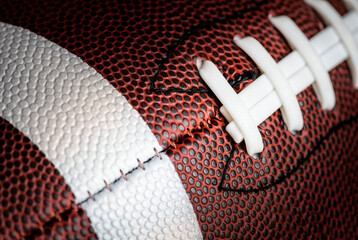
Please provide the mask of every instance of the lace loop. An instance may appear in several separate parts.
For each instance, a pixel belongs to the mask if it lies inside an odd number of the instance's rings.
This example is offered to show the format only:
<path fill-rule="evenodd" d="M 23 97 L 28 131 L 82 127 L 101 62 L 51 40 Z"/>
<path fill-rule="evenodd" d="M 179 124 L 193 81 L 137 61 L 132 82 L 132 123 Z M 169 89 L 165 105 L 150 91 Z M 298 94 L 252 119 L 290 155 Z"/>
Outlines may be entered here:
<path fill-rule="evenodd" d="M 275 17 L 269 16 L 271 23 L 278 29 L 288 42 L 292 48 L 296 50 L 302 57 L 311 71 L 315 78 L 315 82 L 313 86 L 317 96 L 322 106 L 326 110 L 331 110 L 334 108 L 336 100 L 334 91 L 330 77 L 319 56 L 315 50 L 312 46 L 308 39 L 300 29 L 289 17 L 285 16 L 279 16 Z"/>
<path fill-rule="evenodd" d="M 334 16 L 339 18 L 353 40 L 350 44 L 354 45 L 353 50 L 345 42 L 338 30 L 333 26 L 328 26 L 309 40 L 307 39 L 294 44 L 290 37 L 286 37 L 287 33 L 282 28 L 281 23 L 286 27 L 299 28 L 292 22 L 287 24 L 289 17 L 279 16 L 284 23 L 281 22 L 277 24 L 277 18 L 271 18 L 272 23 L 277 27 L 295 50 L 289 54 L 277 63 L 272 58 L 255 39 L 248 37 L 244 39 L 235 38 L 234 42 L 246 51 L 256 63 L 263 71 L 263 74 L 248 86 L 237 94 L 231 87 L 217 67 L 211 62 L 207 60 L 200 61 L 198 65 L 199 73 L 203 79 L 223 104 L 220 111 L 229 123 L 226 128 L 227 132 L 232 136 L 236 143 L 244 141 L 251 156 L 263 150 L 263 142 L 259 134 L 258 126 L 277 110 L 280 108 L 284 116 L 289 115 L 284 111 L 287 109 L 297 114 L 297 106 L 292 109 L 281 95 L 281 89 L 292 89 L 289 95 L 291 99 L 311 85 L 316 85 L 315 90 L 323 108 L 330 109 L 334 106 L 335 100 L 331 81 L 326 74 L 340 64 L 348 59 L 352 59 L 352 56 L 358 43 L 358 11 L 352 6 L 350 11 L 341 19 L 340 15 Z M 254 56 L 258 51 L 266 53 L 266 59 L 271 58 L 271 60 L 263 60 L 259 59 L 260 56 Z M 273 77 L 279 72 L 279 81 L 283 81 L 286 86 L 282 88 L 282 86 L 277 87 L 277 77 Z M 315 60 L 307 60 L 308 56 L 308 52 L 314 52 L 314 56 L 310 54 L 309 58 L 317 58 L 314 64 L 310 62 Z M 354 61 L 351 61 L 350 67 L 353 75 L 355 72 L 354 67 Z M 303 33 L 297 28 L 294 34 L 302 35 Z M 250 44 L 253 42 L 257 43 L 247 48 L 246 43 Z M 271 70 L 270 63 L 275 70 L 272 76 Z M 305 47 L 299 45 L 306 40 L 310 43 L 304 43 Z M 226 90 L 222 91 L 222 84 L 226 86 Z M 293 128 L 289 127 L 290 130 L 295 129 L 300 129 L 299 127 Z M 355 87 L 357 83 L 353 76 L 354 82 Z M 237 122 L 233 117 L 240 119 Z M 323 5 L 325 6 L 329 3 L 324 2 Z M 221 98 L 225 96 L 225 101 Z M 315 2 L 322 2 L 324 1 L 312 1 Z M 318 63 L 319 67 L 314 66 Z M 354 56 L 358 57 L 358 53 Z M 298 99 L 294 99 L 296 103 Z"/>
<path fill-rule="evenodd" d="M 331 25 L 335 30 L 339 36 L 347 51 L 348 51 L 349 57 L 347 61 L 352 75 L 353 81 L 355 88 L 358 88 L 358 48 L 353 36 L 345 24 L 342 18 L 339 14 L 328 2 L 320 0 L 306 0 L 306 3 L 316 10 L 321 16 L 323 20 L 326 24 Z"/>
<path fill-rule="evenodd" d="M 356 10 L 354 11 L 358 12 L 358 1 L 354 0 L 343 0 L 343 1 L 348 9 L 352 10 Z"/>
<path fill-rule="evenodd" d="M 303 127 L 303 120 L 302 113 L 299 106 L 298 101 L 288 82 L 286 78 L 281 71 L 274 59 L 270 55 L 264 47 L 254 38 L 250 37 L 246 37 L 242 39 L 235 37 L 234 40 L 235 44 L 245 51 L 257 65 L 267 77 L 275 89 L 282 104 L 281 111 L 284 120 L 288 127 L 290 131 L 300 131 Z"/>
<path fill-rule="evenodd" d="M 234 90 L 227 81 L 215 65 L 216 64 L 206 60 L 202 61 L 198 60 L 198 69 L 202 78 L 222 103 L 226 111 L 228 121 L 231 121 L 227 128 L 228 131 L 237 143 L 238 143 L 245 139 L 247 150 L 250 156 L 263 151 L 263 144 L 260 133 L 250 113 Z"/>

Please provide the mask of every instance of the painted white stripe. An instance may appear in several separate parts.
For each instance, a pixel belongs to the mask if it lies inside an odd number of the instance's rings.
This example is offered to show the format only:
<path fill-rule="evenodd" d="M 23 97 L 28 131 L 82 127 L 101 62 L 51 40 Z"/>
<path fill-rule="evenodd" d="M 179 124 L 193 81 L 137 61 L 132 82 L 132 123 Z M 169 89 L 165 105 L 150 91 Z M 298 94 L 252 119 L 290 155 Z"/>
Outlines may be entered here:
<path fill-rule="evenodd" d="M 26 135 L 38 146 L 61 173 L 76 195 L 76 199 L 86 210 L 96 232 L 101 239 L 202 239 L 201 232 L 193 208 L 183 187 L 178 175 L 168 157 L 163 154 L 161 160 L 156 157 L 151 159 L 155 154 L 154 148 L 161 150 L 155 137 L 140 116 L 110 84 L 79 58 L 51 42 L 24 29 L 0 22 L 0 114 Z M 138 157 L 142 162 L 151 160 L 144 164 L 146 170 L 136 169 L 128 175 L 128 182 L 123 179 L 113 182 L 121 177 L 120 168 L 125 174 L 138 166 Z M 94 194 L 96 200 L 88 199 L 87 190 Z M 110 184 L 112 191 L 106 189 L 103 180 Z"/>
<path fill-rule="evenodd" d="M 153 148 L 161 150 L 159 144 L 147 125 L 121 94 L 117 91 L 99 74 L 80 59 L 57 45 L 29 31 L 8 24 L 0 23 L 0 115 L 10 122 L 31 139 L 46 155 L 65 178 L 75 195 L 78 203 L 89 197 L 87 191 L 93 194 L 105 187 L 104 180 L 109 183 L 120 177 L 120 170 L 126 173 L 138 166 L 138 159 L 143 162 L 155 155 Z"/>
<path fill-rule="evenodd" d="M 102 193 L 95 197 L 95 201 L 90 199 L 81 205 L 86 211 L 91 220 L 93 227 L 100 239 L 191 239 L 202 239 L 200 229 L 195 215 L 178 175 L 175 171 L 173 164 L 165 154 L 162 154 L 160 159 L 156 157 L 144 165 L 146 170 L 138 169 L 128 175 L 128 181 L 121 179 L 111 186 L 111 192 L 107 189 Z"/>

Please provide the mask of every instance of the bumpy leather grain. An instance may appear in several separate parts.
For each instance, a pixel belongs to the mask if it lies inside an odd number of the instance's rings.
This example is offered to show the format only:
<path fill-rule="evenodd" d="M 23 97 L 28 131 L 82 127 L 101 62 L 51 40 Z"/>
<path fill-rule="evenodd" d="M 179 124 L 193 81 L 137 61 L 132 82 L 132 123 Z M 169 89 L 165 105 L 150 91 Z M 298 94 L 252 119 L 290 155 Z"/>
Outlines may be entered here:
<path fill-rule="evenodd" d="M 66 183 L 64 178 L 54 166 L 34 144 L 16 128 L 4 119 L 0 117 L 0 239 L 31 239 L 35 237 L 45 239 L 53 239 L 60 237 L 70 239 L 75 237 L 83 239 L 97 239 L 96 234 L 93 229 L 85 211 L 80 207 L 75 207 L 75 198 L 70 188 Z"/>
<path fill-rule="evenodd" d="M 278 110 L 259 126 L 265 148 L 258 160 L 249 156 L 243 144 L 235 144 L 225 130 L 227 122 L 217 111 L 221 105 L 199 76 L 195 63 L 198 57 L 213 61 L 237 93 L 257 78 L 261 73 L 248 56 L 233 43 L 232 39 L 237 34 L 242 37 L 251 36 L 258 40 L 277 62 L 292 51 L 283 37 L 270 23 L 267 15 L 288 15 L 309 38 L 321 31 L 325 26 L 313 9 L 300 0 L 246 1 L 235 2 L 231 1 L 147 1 L 139 3 L 130 3 L 106 1 L 36 1 L 27 2 L 11 0 L 0 5 L 1 21 L 24 27 L 56 43 L 82 59 L 95 69 L 119 91 L 140 114 L 172 160 L 196 213 L 201 231 L 206 239 L 228 238 L 232 239 L 289 238 L 342 238 L 351 239 L 357 236 L 357 170 L 356 160 L 358 93 L 354 90 L 348 66 L 345 62 L 330 72 L 337 101 L 335 109 L 331 111 L 323 111 L 311 86 L 297 96 L 304 118 L 304 129 L 295 134 L 288 131 Z M 329 0 L 340 14 L 347 13 L 341 1 Z"/>
<path fill-rule="evenodd" d="M 92 195 L 105 186 L 104 180 L 109 183 L 121 176 L 121 171 L 125 174 L 138 166 L 138 159 L 143 163 L 155 154 L 154 148 L 161 149 L 157 141 L 145 123 L 136 111 L 127 103 L 126 99 L 93 69 L 77 57 L 55 44 L 27 30 L 0 22 L 0 115 L 13 124 L 36 144 L 52 162 L 64 177 L 72 189 L 79 203 L 88 197 L 88 190 Z"/>
<path fill-rule="evenodd" d="M 127 176 L 127 180 L 121 179 L 115 183 L 110 185 L 110 189 L 105 189 L 97 195 L 93 195 L 95 200 L 90 199 L 80 205 L 86 210 L 96 232 L 100 239 L 202 239 L 202 235 L 195 214 L 173 164 L 165 154 L 161 154 L 160 157 L 155 157 L 142 166 L 146 169 L 137 169 Z"/>

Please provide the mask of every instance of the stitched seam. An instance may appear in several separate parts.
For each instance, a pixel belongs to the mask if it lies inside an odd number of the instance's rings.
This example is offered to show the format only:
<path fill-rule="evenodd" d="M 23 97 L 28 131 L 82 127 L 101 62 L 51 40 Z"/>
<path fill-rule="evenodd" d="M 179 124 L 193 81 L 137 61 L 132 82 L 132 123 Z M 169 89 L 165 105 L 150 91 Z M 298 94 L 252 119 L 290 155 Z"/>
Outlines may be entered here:
<path fill-rule="evenodd" d="M 110 183 L 108 183 L 109 186 L 113 186 L 115 184 L 123 178 L 124 177 L 120 176 Z M 99 194 L 106 190 L 106 189 L 109 190 L 105 187 L 102 188 L 96 192 L 91 195 L 95 198 L 98 194 Z M 127 176 L 138 169 L 139 168 L 141 168 L 138 166 L 134 168 L 126 173 L 124 174 Z M 144 164 L 148 163 L 150 161 L 154 158 L 158 156 L 157 155 L 153 155 L 153 156 L 149 158 L 145 161 L 141 162 Z M 76 204 L 79 206 L 88 201 L 92 197 L 88 197 L 82 201 Z M 159 154 L 161 154 L 167 151 L 167 150 L 172 147 L 170 146 L 165 149 L 159 152 Z"/>
<path fill-rule="evenodd" d="M 176 143 L 181 142 L 187 138 L 191 135 L 202 130 L 201 126 L 207 126 L 209 129 L 209 125 L 205 122 L 205 124 L 201 123 L 199 125 L 197 128 L 192 129 L 192 131 L 190 131 L 190 133 L 185 134 L 181 139 L 176 141 Z M 173 142 L 174 144 L 169 146 L 158 153 L 159 153 L 159 155 L 164 153 L 164 154 L 170 149 L 175 148 L 175 142 Z M 91 195 L 95 198 L 98 194 L 99 194 L 106 190 L 106 189 L 109 190 L 105 187 L 102 188 Z M 115 184 L 123 178 L 124 177 L 120 176 L 110 183 L 108 183 L 109 186 L 113 186 Z M 146 164 L 150 162 L 153 158 L 158 157 L 155 153 L 154 155 L 141 163 Z M 138 166 L 129 171 L 125 174 L 127 176 L 140 168 L 140 166 Z M 76 204 L 79 206 L 88 201 L 92 197 L 87 197 L 87 198 Z M 213 120 L 224 121 L 215 117 L 213 117 L 208 120 Z"/>
<path fill-rule="evenodd" d="M 250 8 L 245 9 L 224 18 L 219 18 L 209 21 L 185 31 L 182 37 L 178 38 L 173 44 L 169 46 L 166 52 L 164 53 L 165 57 L 159 60 L 158 67 L 154 72 L 154 76 L 150 78 L 150 91 L 157 93 L 172 93 L 172 92 L 193 94 L 198 93 L 212 93 L 212 91 L 201 87 L 195 87 L 187 89 L 176 88 L 172 87 L 168 89 L 160 88 L 155 88 L 155 85 L 161 72 L 172 57 L 177 47 L 185 42 L 192 35 L 205 28 L 208 28 L 227 21 L 236 19 L 245 15 L 243 14 L 259 9 L 264 4 L 268 2 L 267 0 L 262 0 L 261 2 L 255 3 L 255 6 Z M 255 189 L 231 189 L 222 186 L 225 180 L 224 177 L 229 167 L 229 162 L 233 159 L 236 148 L 234 143 L 231 142 L 232 149 L 229 155 L 229 159 L 224 168 L 221 181 L 219 185 L 219 190 L 242 192 L 255 192 L 267 189 L 282 182 L 291 175 L 298 170 L 298 168 L 304 163 L 300 163 L 284 176 L 282 178 L 279 176 L 275 182 L 263 187 Z M 260 73 L 254 70 L 247 71 L 244 71 L 243 74 L 239 75 L 233 80 L 228 80 L 229 84 L 235 89 L 242 82 L 252 79 L 254 80 L 260 76 Z M 201 128 L 191 130 L 186 138 L 185 136 L 173 144 L 184 141 L 188 137 L 193 137 L 191 135 L 196 132 L 201 131 Z M 92 195 L 95 196 L 94 197 L 104 191 L 107 187 L 104 187 Z M 111 186 L 117 182 L 122 178 L 122 176 L 117 178 L 112 182 L 107 185 Z M 159 154 L 165 153 L 174 146 L 170 146 L 160 152 Z M 125 174 L 126 175 L 130 174 L 139 168 L 139 165 Z M 142 163 L 147 163 L 157 156 L 154 155 Z M 80 205 L 88 201 L 90 197 L 87 198 L 76 205 Z M 203 119 L 205 122 L 209 120 L 215 120 L 224 121 L 216 118 L 208 118 L 208 120 Z M 308 156 L 319 147 L 319 143 L 309 154 Z M 319 141 L 322 142 L 327 135 Z M 333 128 L 328 132 L 330 133 Z"/>
<path fill-rule="evenodd" d="M 208 90 L 201 87 L 199 88 L 194 87 L 189 89 L 171 88 L 167 89 L 161 88 L 155 88 L 155 85 L 158 79 L 159 74 L 161 73 L 164 68 L 164 65 L 167 64 L 172 57 L 177 47 L 185 42 L 190 36 L 203 29 L 208 28 L 215 25 L 220 23 L 224 23 L 227 21 L 237 19 L 244 16 L 245 13 L 251 12 L 260 8 L 264 4 L 268 2 L 267 0 L 263 0 L 263 1 L 255 3 L 255 7 L 248 8 L 237 12 L 229 16 L 222 18 L 217 18 L 211 21 L 208 21 L 204 23 L 192 28 L 188 30 L 183 33 L 182 37 L 178 38 L 172 45 L 168 47 L 167 51 L 164 53 L 165 57 L 159 60 L 158 68 L 154 72 L 154 76 L 150 77 L 150 81 L 149 90 L 155 93 L 170 93 L 175 92 L 182 93 L 186 93 L 190 94 L 207 92 Z M 250 77 L 254 71 L 250 70 L 252 71 L 248 71 L 247 76 L 245 73 L 244 76 L 246 78 L 250 78 Z"/>
<path fill-rule="evenodd" d="M 260 191 L 267 190 L 283 182 L 299 170 L 302 165 L 309 160 L 309 159 L 319 148 L 322 144 L 324 140 L 328 139 L 331 135 L 340 129 L 344 126 L 349 124 L 358 119 L 358 114 L 348 119 L 343 121 L 331 128 L 323 138 L 321 138 L 314 148 L 310 151 L 304 159 L 298 160 L 297 164 L 284 175 L 279 177 L 271 183 L 265 186 L 257 188 L 247 188 L 235 189 L 227 187 L 222 187 L 225 181 L 224 177 L 230 167 L 229 168 L 229 163 L 234 159 L 234 153 L 237 149 L 232 140 L 231 143 L 231 147 L 232 149 L 229 154 L 229 158 L 225 165 L 220 182 L 218 187 L 219 191 L 229 191 L 247 194 L 250 193 L 256 193 Z M 161 154 L 166 153 L 170 149 L 175 148 L 175 144 L 182 142 L 189 137 L 193 138 L 192 134 L 204 131 L 201 127 L 203 125 L 199 125 L 199 127 L 195 128 L 191 132 L 184 135 L 181 139 L 176 141 L 173 146 L 169 146 L 158 153 Z M 124 177 L 120 176 L 107 185 L 112 186 L 122 179 Z M 106 187 L 100 188 L 100 190 L 93 194 L 94 197 L 98 195 L 107 189 Z M 125 174 L 127 176 L 140 168 L 141 167 L 137 166 Z M 157 154 L 152 156 L 142 163 L 145 164 L 149 163 L 153 158 L 157 157 Z M 76 204 L 79 206 L 91 199 L 92 198 L 88 197 L 86 199 Z M 213 117 L 208 120 L 214 121 L 214 120 L 223 122 L 224 120 Z M 210 124 L 203 124 L 207 127 L 211 129 Z"/>
<path fill-rule="evenodd" d="M 207 124 L 202 124 L 202 123 L 198 125 L 200 126 L 191 130 L 190 133 L 184 135 L 184 136 L 181 140 L 175 141 L 178 142 L 176 143 L 181 142 L 192 134 L 202 130 L 201 126 Z M 120 176 L 110 183 L 107 185 L 112 186 L 123 178 L 124 177 Z M 106 187 L 104 187 L 91 195 L 94 197 L 96 196 L 107 189 L 108 190 Z M 172 146 L 168 146 L 168 147 L 159 152 L 159 154 L 161 154 L 166 153 L 169 149 L 174 148 L 176 147 Z M 153 158 L 158 157 L 155 153 L 154 155 L 149 158 L 145 161 L 143 161 L 143 164 L 149 163 Z M 87 198 L 76 204 L 79 206 L 88 201 L 92 197 L 87 197 Z M 129 171 L 125 174 L 126 176 L 137 170 L 141 166 L 138 166 Z M 212 118 L 212 120 L 221 120 L 214 117 Z M 174 145 L 176 144 L 173 141 Z"/>
<path fill-rule="evenodd" d="M 298 160 L 297 164 L 283 176 L 279 176 L 274 182 L 265 186 L 259 188 L 237 189 L 232 189 L 227 187 L 223 187 L 225 174 L 230 167 L 229 166 L 230 161 L 232 161 L 234 157 L 234 153 L 237 149 L 234 143 L 231 142 L 232 149 L 229 155 L 229 159 L 226 164 L 223 171 L 222 178 L 218 187 L 219 191 L 230 191 L 247 194 L 252 193 L 256 193 L 260 191 L 269 190 L 270 188 L 282 183 L 289 178 L 295 173 L 302 167 L 304 163 L 308 162 L 310 157 L 316 152 L 323 143 L 323 141 L 327 139 L 336 132 L 345 126 L 350 124 L 358 120 L 358 114 L 332 127 L 328 132 L 316 145 L 307 155 L 304 159 Z M 77 208 L 75 204 L 68 209 L 58 214 L 62 217 L 70 213 Z M 41 232 L 40 228 L 34 228 L 29 235 L 25 236 L 25 240 L 35 236 L 39 231 Z M 53 217 L 41 225 L 42 226 L 48 225 L 58 221 L 57 217 Z M 144 164 L 147 163 L 158 156 L 154 155 L 142 163 Z M 174 147 L 170 146 L 158 153 L 161 154 L 166 152 Z M 96 192 L 93 196 L 97 195 L 104 191 L 107 187 L 103 187 L 102 189 Z M 191 134 L 197 132 L 202 131 L 201 127 L 192 130 Z M 108 185 L 113 185 L 122 178 L 121 176 Z M 91 198 L 89 197 L 77 204 L 79 206 L 87 201 Z M 139 168 L 139 166 L 126 173 L 126 175 L 130 174 Z M 190 137 L 189 134 L 185 134 L 189 136 L 181 138 L 180 142 L 184 141 L 186 138 Z M 214 117 L 212 120 L 223 121 Z"/>
<path fill-rule="evenodd" d="M 229 168 L 229 164 L 233 159 L 233 154 L 236 149 L 234 145 L 230 153 L 229 159 L 226 164 L 224 170 L 219 186 L 219 190 L 227 191 L 231 191 L 245 194 L 252 193 L 257 193 L 261 191 L 270 189 L 270 188 L 282 183 L 288 179 L 302 167 L 304 163 L 309 162 L 310 158 L 320 147 L 323 143 L 323 141 L 327 139 L 332 135 L 339 130 L 344 126 L 351 124 L 353 122 L 358 120 L 358 114 L 350 118 L 339 123 L 331 128 L 324 137 L 322 137 L 313 149 L 309 151 L 306 157 L 302 159 L 298 160 L 297 164 L 289 170 L 288 170 L 286 174 L 277 177 L 276 180 L 265 186 L 257 188 L 250 188 L 252 187 L 246 188 L 235 189 L 228 187 L 223 187 L 225 175 L 227 171 L 230 167 Z"/>

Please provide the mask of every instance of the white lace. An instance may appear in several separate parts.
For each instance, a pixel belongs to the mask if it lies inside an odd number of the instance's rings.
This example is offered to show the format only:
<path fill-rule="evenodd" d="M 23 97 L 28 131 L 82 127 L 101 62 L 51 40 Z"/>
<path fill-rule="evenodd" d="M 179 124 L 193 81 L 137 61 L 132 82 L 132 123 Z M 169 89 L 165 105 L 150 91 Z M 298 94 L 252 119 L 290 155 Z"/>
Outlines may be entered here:
<path fill-rule="evenodd" d="M 327 110 L 333 110 L 335 103 L 334 90 L 328 72 L 336 67 L 342 62 L 347 60 L 351 71 L 354 87 L 358 89 L 358 4 L 356 0 L 345 0 L 346 4 L 350 11 L 342 18 L 328 2 L 320 0 L 306 0 L 322 17 L 326 24 L 330 25 L 309 40 L 305 36 L 294 22 L 286 16 L 269 17 L 271 22 L 283 35 L 294 50 L 277 64 L 257 40 L 251 37 L 246 37 L 242 39 L 235 37 L 234 42 L 249 55 L 261 70 L 263 74 L 241 92 L 237 94 L 214 64 L 207 60 L 198 61 L 198 69 L 201 76 L 223 105 L 220 110 L 229 123 L 226 128 L 227 132 L 232 136 L 236 143 L 245 142 L 248 154 L 253 155 L 263 151 L 263 143 L 257 126 L 260 124 L 277 110 L 280 109 L 289 130 L 301 130 L 303 123 L 301 111 L 298 106 L 296 95 L 312 85 L 323 108 Z"/>
<path fill-rule="evenodd" d="M 296 50 L 302 57 L 305 61 L 308 67 L 314 76 L 315 77 L 315 81 L 313 85 L 316 95 L 320 102 L 322 107 L 326 110 L 331 110 L 334 108 L 336 99 L 335 100 L 335 95 L 331 80 L 327 70 L 318 54 L 311 44 L 308 39 L 295 23 L 291 19 L 286 16 L 270 17 L 270 22 L 280 31 L 290 45 L 292 49 Z"/>
<path fill-rule="evenodd" d="M 307 3 L 317 11 L 321 16 L 323 20 L 327 25 L 331 25 L 337 33 L 346 49 L 348 49 L 350 53 L 347 61 L 349 65 L 355 87 L 358 88 L 358 47 L 355 41 L 353 36 L 344 22 L 341 16 L 328 2 L 320 0 L 306 0 L 306 4 Z"/>
<path fill-rule="evenodd" d="M 353 10 L 358 11 L 358 1 L 356 0 L 343 0 L 346 6 L 349 10 Z"/>

